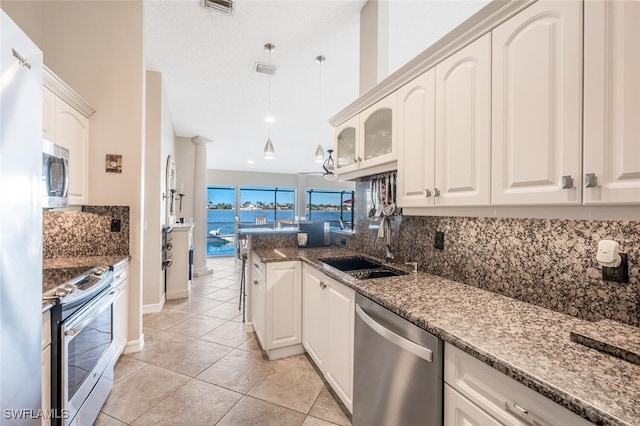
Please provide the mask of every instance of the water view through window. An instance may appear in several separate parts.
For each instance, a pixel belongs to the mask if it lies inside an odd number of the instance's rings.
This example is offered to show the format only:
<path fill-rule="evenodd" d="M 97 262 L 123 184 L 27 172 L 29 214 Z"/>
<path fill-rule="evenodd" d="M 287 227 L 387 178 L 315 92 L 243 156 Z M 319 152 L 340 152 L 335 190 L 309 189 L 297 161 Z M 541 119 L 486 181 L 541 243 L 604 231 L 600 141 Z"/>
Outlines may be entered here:
<path fill-rule="evenodd" d="M 236 235 L 238 226 L 248 226 L 262 222 L 267 222 L 256 226 L 273 227 L 277 220 L 295 221 L 295 188 L 267 187 L 238 187 L 210 186 L 207 190 L 207 256 L 236 255 Z M 329 221 L 332 228 L 337 229 L 351 228 L 353 221 L 353 208 L 354 192 L 318 189 L 307 189 L 306 200 L 306 217 L 298 219 Z"/>

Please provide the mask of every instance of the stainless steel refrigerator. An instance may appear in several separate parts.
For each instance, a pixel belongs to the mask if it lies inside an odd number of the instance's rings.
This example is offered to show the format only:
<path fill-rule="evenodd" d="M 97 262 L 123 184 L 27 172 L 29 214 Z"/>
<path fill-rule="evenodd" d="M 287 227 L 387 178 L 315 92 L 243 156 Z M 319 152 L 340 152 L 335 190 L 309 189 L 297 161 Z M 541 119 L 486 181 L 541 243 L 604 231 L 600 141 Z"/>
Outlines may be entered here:
<path fill-rule="evenodd" d="M 0 425 L 40 425 L 39 412 L 41 406 L 42 250 L 42 216 L 39 189 L 41 178 L 42 154 L 42 53 L 37 47 L 4 12 L 0 10 L 0 411 Z"/>

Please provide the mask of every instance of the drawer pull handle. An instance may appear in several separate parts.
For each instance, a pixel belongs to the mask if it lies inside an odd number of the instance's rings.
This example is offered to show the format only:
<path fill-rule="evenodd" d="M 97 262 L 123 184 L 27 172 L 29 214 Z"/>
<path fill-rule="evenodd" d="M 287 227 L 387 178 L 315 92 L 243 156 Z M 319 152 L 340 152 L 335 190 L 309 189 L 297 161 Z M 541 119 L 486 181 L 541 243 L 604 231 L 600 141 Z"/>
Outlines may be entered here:
<path fill-rule="evenodd" d="M 562 176 L 562 189 L 569 189 L 573 188 L 574 184 L 573 179 L 570 175 L 564 175 L 566 176 Z"/>
<path fill-rule="evenodd" d="M 440 190 L 437 188 L 435 188 L 434 191 L 434 197 L 439 197 L 440 195 Z"/>
<path fill-rule="evenodd" d="M 259 268 L 259 265 L 256 263 L 255 263 L 252 265 L 256 268 Z"/>
<path fill-rule="evenodd" d="M 431 191 L 429 189 L 425 189 L 424 195 L 425 193 L 425 198 L 429 198 L 431 195 Z"/>
<path fill-rule="evenodd" d="M 253 281 L 254 285 L 258 285 L 259 283 L 259 281 L 254 279 Z"/>
<path fill-rule="evenodd" d="M 325 281 L 320 281 L 320 283 L 319 284 L 322 289 L 326 289 L 327 286 L 328 285 L 323 282 Z"/>
<path fill-rule="evenodd" d="M 589 174 L 585 174 L 585 188 L 593 188 L 597 186 L 597 177 L 595 173 L 587 173 Z"/>
<path fill-rule="evenodd" d="M 511 403 L 505 400 L 505 410 L 521 421 L 528 425 L 535 426 L 550 426 L 547 422 L 543 420 L 531 413 L 526 409 L 515 402 Z"/>

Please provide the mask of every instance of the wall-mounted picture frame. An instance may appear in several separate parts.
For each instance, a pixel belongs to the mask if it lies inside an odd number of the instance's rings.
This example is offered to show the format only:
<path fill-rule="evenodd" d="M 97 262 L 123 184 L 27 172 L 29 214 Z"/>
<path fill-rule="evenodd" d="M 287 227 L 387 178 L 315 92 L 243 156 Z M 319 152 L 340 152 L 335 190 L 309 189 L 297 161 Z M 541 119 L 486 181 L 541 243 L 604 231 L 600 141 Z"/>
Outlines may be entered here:
<path fill-rule="evenodd" d="M 122 155 L 110 154 L 106 154 L 106 160 L 105 169 L 107 173 L 122 173 Z"/>

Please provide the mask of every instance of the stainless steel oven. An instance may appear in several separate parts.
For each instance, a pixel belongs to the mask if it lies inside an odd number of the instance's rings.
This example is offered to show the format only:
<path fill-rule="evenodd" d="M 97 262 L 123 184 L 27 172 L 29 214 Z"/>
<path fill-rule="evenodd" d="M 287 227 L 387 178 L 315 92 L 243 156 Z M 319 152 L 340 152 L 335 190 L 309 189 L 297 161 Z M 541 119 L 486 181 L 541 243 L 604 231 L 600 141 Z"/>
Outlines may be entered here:
<path fill-rule="evenodd" d="M 114 355 L 112 317 L 113 319 L 113 302 L 117 294 L 117 290 L 113 289 L 93 299 L 90 303 L 64 321 L 60 329 L 62 345 L 61 344 L 62 384 L 63 407 L 67 410 L 70 424 L 91 424 L 99 412 L 112 387 L 113 381 L 113 366 L 109 367 Z M 82 420 L 84 416 L 93 418 L 88 422 Z"/>
<path fill-rule="evenodd" d="M 118 290 L 112 287 L 113 281 L 113 271 L 106 267 L 97 267 L 45 294 L 49 298 L 57 297 L 57 304 L 51 309 L 52 323 L 52 407 L 61 415 L 53 421 L 54 425 L 92 425 L 113 386 L 113 361 L 115 349 L 113 338 L 113 303 L 118 295 Z"/>

